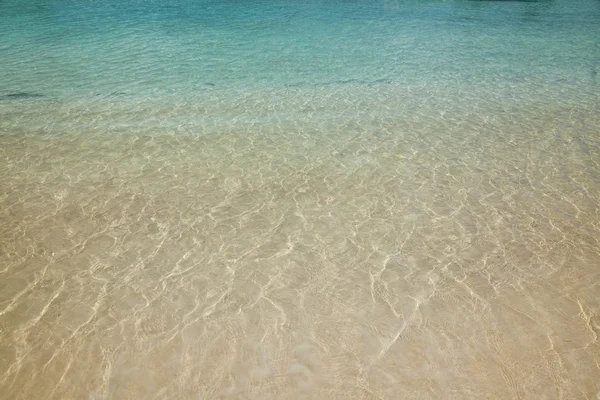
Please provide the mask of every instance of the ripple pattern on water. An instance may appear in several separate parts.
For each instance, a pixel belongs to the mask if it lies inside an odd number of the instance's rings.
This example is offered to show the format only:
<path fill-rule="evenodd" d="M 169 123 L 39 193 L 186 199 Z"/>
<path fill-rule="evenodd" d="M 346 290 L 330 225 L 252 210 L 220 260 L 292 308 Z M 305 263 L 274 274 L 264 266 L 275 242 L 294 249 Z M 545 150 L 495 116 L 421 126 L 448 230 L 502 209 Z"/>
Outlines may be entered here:
<path fill-rule="evenodd" d="M 401 88 L 341 88 L 329 93 L 300 90 L 270 97 L 264 93 L 218 102 L 222 118 L 214 117 L 215 102 L 137 100 L 135 104 L 104 101 L 84 110 L 79 102 L 58 104 L 47 100 L 3 105 L 1 202 L 2 284 L 0 307 L 3 392 L 14 397 L 174 398 L 178 397 L 336 398 L 446 397 L 511 397 L 593 395 L 598 389 L 598 299 L 600 165 L 599 113 L 582 105 L 521 109 L 518 115 L 488 106 L 488 115 L 438 94 L 428 99 L 422 91 L 409 97 L 396 95 Z"/>
<path fill-rule="evenodd" d="M 178 1 L 66 2 L 4 0 L 0 6 L 0 399 L 363 399 L 596 398 L 600 392 L 600 114 L 597 78 L 600 8 L 595 0 L 490 2 L 478 1 L 285 2 Z"/>

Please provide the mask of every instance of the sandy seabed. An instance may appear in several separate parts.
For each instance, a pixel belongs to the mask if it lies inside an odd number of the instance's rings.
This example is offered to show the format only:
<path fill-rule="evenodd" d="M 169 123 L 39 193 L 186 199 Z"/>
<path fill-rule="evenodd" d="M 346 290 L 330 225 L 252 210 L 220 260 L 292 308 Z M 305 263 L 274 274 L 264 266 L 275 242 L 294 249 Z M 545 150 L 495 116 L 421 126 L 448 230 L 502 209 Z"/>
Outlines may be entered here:
<path fill-rule="evenodd" d="M 296 90 L 239 96 L 226 101 L 107 98 L 66 103 L 40 99 L 6 99 L 0 103 L 0 399 L 301 399 L 527 399 L 596 399 L 600 392 L 600 112 L 592 103 L 506 107 L 502 102 L 474 108 L 468 99 L 399 92 L 399 88 L 340 88 L 327 93 Z"/>

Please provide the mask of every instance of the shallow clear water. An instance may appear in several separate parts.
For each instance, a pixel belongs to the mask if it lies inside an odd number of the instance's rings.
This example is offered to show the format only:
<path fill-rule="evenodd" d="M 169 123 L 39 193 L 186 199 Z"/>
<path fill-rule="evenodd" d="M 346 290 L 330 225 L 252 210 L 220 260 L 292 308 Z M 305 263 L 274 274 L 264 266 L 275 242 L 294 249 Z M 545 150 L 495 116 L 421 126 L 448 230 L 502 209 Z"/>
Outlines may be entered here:
<path fill-rule="evenodd" d="M 0 399 L 190 399 L 235 398 L 254 399 L 539 398 L 594 399 L 600 395 L 600 70 L 600 2 L 595 0 L 499 1 L 203 1 L 2 1 L 0 8 Z"/>

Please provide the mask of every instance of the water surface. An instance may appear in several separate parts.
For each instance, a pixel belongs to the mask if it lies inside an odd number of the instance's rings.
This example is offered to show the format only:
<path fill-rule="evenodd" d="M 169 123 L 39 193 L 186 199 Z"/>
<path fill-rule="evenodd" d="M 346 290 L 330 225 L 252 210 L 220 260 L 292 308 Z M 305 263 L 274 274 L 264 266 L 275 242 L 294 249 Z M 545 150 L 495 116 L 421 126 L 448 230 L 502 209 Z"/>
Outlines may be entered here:
<path fill-rule="evenodd" d="M 41 1 L 3 0 L 0 11 L 0 399 L 305 399 L 489 399 L 540 398 L 594 399 L 600 394 L 600 101 L 600 2 L 592 0 L 502 1 L 248 1 Z"/>

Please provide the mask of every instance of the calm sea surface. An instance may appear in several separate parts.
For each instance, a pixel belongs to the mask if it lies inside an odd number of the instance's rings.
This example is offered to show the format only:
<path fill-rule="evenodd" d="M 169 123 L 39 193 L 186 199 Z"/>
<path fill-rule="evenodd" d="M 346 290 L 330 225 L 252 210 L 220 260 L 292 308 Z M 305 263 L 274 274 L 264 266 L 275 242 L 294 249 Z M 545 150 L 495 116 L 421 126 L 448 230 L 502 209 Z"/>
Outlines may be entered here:
<path fill-rule="evenodd" d="M 600 399 L 600 0 L 497 1 L 469 0 L 258 0 L 254 1 L 214 0 L 0 0 L 0 399 Z"/>

